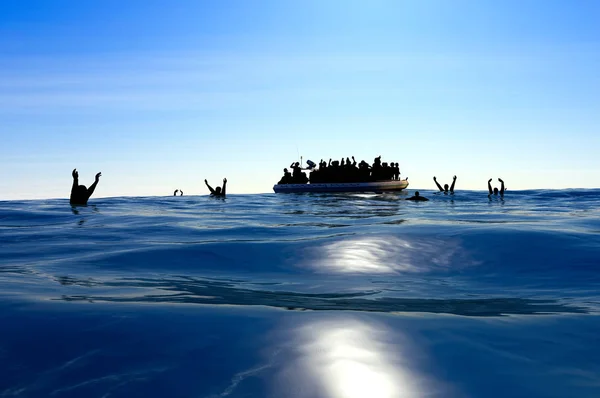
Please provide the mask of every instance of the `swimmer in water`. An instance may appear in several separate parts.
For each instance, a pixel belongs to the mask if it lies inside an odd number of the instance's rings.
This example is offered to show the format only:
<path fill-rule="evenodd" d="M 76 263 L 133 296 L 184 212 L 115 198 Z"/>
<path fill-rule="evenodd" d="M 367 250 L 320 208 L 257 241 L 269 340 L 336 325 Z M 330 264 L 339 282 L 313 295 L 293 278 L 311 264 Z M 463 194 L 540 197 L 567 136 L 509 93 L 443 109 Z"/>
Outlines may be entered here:
<path fill-rule="evenodd" d="M 223 187 L 221 191 L 221 187 L 217 187 L 214 189 L 209 185 L 206 179 L 204 181 L 211 193 L 211 196 L 225 197 L 226 193 L 226 186 L 227 180 L 225 177 L 223 180 Z"/>
<path fill-rule="evenodd" d="M 411 198 L 406 198 L 406 200 L 419 201 L 426 201 L 430 200 L 424 197 L 420 196 L 419 191 L 416 191 L 414 196 L 410 197 Z"/>
<path fill-rule="evenodd" d="M 505 187 L 504 182 L 502 179 L 498 178 L 498 181 L 501 182 L 501 187 L 499 191 L 497 187 L 495 187 L 492 191 L 491 183 L 492 179 L 490 178 L 488 181 L 488 188 L 489 194 L 488 196 L 501 194 L 500 195 L 502 198 L 503 196 L 505 191 Z"/>
<path fill-rule="evenodd" d="M 441 186 L 437 181 L 436 177 L 434 175 L 433 179 L 437 186 L 439 190 L 439 191 L 447 193 L 454 193 L 455 182 L 456 182 L 457 177 L 455 176 L 453 177 L 453 181 L 451 186 L 450 187 L 449 189 L 448 184 L 445 184 L 443 188 Z"/>
<path fill-rule="evenodd" d="M 179 191 L 177 188 L 174 192 L 173 196 L 176 196 Z"/>
<path fill-rule="evenodd" d="M 88 188 L 83 185 L 78 185 L 78 173 L 75 168 L 72 173 L 73 183 L 70 198 L 70 205 L 87 205 L 88 200 L 94 192 L 95 189 L 99 181 L 101 174 L 100 172 L 96 174 L 95 178 L 95 182 Z"/>

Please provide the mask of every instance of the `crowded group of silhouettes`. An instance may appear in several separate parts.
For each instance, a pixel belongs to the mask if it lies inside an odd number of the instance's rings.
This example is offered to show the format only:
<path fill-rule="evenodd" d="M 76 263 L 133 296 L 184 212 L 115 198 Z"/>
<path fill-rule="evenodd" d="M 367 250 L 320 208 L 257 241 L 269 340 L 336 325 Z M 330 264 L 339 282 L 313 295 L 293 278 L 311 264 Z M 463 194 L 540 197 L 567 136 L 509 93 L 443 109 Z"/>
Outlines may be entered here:
<path fill-rule="evenodd" d="M 314 183 L 365 182 L 388 180 L 400 180 L 400 174 L 398 163 L 381 163 L 381 157 L 376 157 L 373 166 L 369 166 L 366 162 L 362 161 L 357 167 L 356 162 L 352 156 L 353 163 L 348 157 L 340 162 L 330 160 L 328 164 L 322 160 L 319 164 L 319 168 L 315 169 L 315 164 L 308 161 L 309 166 L 306 170 L 311 170 L 310 179 L 302 172 L 299 161 L 292 164 L 293 174 L 284 169 L 284 176 L 278 184 L 291 184 L 295 183 L 304 184 L 309 182 Z M 79 175 L 75 168 L 72 172 L 73 181 L 70 199 L 71 205 L 86 205 L 89 199 L 94 192 L 101 176 L 100 172 L 96 174 L 94 183 L 88 188 L 84 185 L 79 185 Z M 205 179 L 204 181 L 212 196 L 225 198 L 227 179 L 223 178 L 223 187 L 212 188 Z M 491 187 L 491 177 L 488 181 L 489 196 L 499 194 L 502 198 L 506 190 L 503 179 L 497 178 L 501 185 L 500 189 Z M 442 187 L 434 175 L 433 179 L 439 191 L 453 194 L 457 177 L 454 175 L 451 187 L 446 184 Z M 406 200 L 419 201 L 427 201 L 427 198 L 421 196 L 417 190 L 414 195 Z M 173 196 L 183 195 L 183 191 L 176 189 Z"/>
<path fill-rule="evenodd" d="M 353 155 L 351 162 L 349 157 L 340 161 L 329 159 L 328 163 L 321 159 L 318 166 L 311 161 L 307 161 L 309 168 L 302 169 L 299 162 L 292 163 L 290 167 L 292 170 L 291 174 L 286 167 L 284 174 L 278 184 L 283 184 L 332 183 L 358 183 L 389 180 L 400 180 L 400 171 L 398 163 L 393 163 L 381 162 L 381 156 L 375 158 L 372 166 L 363 160 L 358 165 Z M 309 178 L 302 170 L 310 170 Z"/>

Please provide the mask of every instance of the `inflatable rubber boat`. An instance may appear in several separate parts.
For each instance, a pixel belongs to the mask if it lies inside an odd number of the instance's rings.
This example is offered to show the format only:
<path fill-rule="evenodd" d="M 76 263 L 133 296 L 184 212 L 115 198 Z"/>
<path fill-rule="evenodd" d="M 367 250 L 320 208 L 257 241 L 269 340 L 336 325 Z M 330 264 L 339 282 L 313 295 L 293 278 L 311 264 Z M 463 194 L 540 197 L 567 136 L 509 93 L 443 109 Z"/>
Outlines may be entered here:
<path fill-rule="evenodd" d="M 275 193 L 307 193 L 311 192 L 320 193 L 343 192 L 372 192 L 376 193 L 389 192 L 397 192 L 407 188 L 409 184 L 407 179 L 402 180 L 393 180 L 353 183 L 319 183 L 297 184 L 278 184 L 274 185 L 273 189 Z"/>

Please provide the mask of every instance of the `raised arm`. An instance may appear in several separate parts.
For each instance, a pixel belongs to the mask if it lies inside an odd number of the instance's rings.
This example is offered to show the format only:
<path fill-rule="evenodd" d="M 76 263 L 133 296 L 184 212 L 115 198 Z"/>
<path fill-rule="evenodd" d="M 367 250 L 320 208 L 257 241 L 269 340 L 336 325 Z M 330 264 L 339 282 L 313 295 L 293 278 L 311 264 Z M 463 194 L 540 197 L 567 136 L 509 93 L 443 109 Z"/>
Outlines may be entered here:
<path fill-rule="evenodd" d="M 498 179 L 501 183 L 500 195 L 503 196 L 505 189 L 504 181 L 502 179 L 498 178 Z"/>
<path fill-rule="evenodd" d="M 488 181 L 488 186 L 489 194 L 491 195 L 493 192 L 491 185 L 492 178 L 491 180 L 491 177 Z"/>
<path fill-rule="evenodd" d="M 452 192 L 453 194 L 454 190 L 455 184 L 457 178 L 455 175 L 453 178 L 453 181 L 450 188 L 450 192 Z"/>
<path fill-rule="evenodd" d="M 222 195 L 225 196 L 226 194 L 226 189 L 227 179 L 225 178 L 224 177 L 223 182 Z"/>
<path fill-rule="evenodd" d="M 70 201 L 73 202 L 74 198 L 75 200 L 76 189 L 78 186 L 78 173 L 76 169 L 75 168 L 72 172 L 73 181 L 71 193 L 70 197 Z"/>
<path fill-rule="evenodd" d="M 444 191 L 444 190 L 441 186 L 437 181 L 436 177 L 434 175 L 433 179 L 437 186 L 439 190 L 440 191 Z"/>
<path fill-rule="evenodd" d="M 214 189 L 209 185 L 206 179 L 204 181 L 210 192 L 213 194 L 215 193 Z"/>
<path fill-rule="evenodd" d="M 101 176 L 101 172 L 100 172 L 96 174 L 94 183 L 88 188 L 87 193 L 87 198 L 89 199 L 94 192 Z"/>

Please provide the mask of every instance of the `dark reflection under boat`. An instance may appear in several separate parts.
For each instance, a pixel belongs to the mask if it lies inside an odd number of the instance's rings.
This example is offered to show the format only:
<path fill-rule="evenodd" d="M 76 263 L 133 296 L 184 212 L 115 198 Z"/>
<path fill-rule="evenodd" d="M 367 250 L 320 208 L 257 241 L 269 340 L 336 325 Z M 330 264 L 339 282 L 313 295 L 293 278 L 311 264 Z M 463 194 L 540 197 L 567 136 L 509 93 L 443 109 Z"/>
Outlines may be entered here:
<path fill-rule="evenodd" d="M 122 294 L 66 294 L 53 300 L 99 302 L 173 304 L 229 305 L 250 306 L 265 306 L 293 310 L 335 310 L 391 313 L 396 312 L 411 312 L 440 313 L 479 317 L 523 314 L 527 315 L 557 313 L 588 313 L 588 308 L 549 299 L 530 299 L 514 297 L 461 299 L 463 298 L 434 299 L 381 297 L 382 291 L 377 290 L 346 293 L 321 293 L 315 294 L 289 291 L 263 290 L 243 287 L 244 282 L 181 277 L 168 277 L 159 279 L 143 278 L 136 279 L 124 278 L 111 281 L 97 281 L 90 279 L 77 279 L 73 277 L 61 277 L 60 282 L 64 284 L 101 289 L 112 288 L 118 290 Z M 137 293 L 136 289 L 151 289 L 153 293 Z M 126 295 L 122 290 L 129 290 Z"/>

